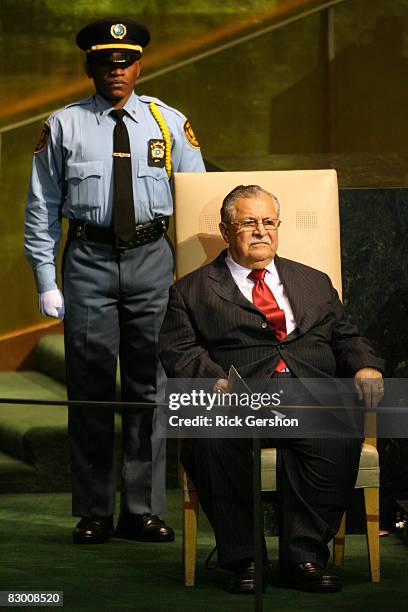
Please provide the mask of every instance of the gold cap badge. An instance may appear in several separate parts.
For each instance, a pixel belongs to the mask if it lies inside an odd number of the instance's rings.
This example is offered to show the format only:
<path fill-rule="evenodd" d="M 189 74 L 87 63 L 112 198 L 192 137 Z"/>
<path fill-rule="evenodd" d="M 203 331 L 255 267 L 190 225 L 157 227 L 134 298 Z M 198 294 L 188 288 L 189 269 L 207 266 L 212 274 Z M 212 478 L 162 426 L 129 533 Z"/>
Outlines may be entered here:
<path fill-rule="evenodd" d="M 117 24 L 113 24 L 110 29 L 110 32 L 113 38 L 118 39 L 122 39 L 126 36 L 127 32 L 127 27 L 123 24 L 119 23 Z"/>

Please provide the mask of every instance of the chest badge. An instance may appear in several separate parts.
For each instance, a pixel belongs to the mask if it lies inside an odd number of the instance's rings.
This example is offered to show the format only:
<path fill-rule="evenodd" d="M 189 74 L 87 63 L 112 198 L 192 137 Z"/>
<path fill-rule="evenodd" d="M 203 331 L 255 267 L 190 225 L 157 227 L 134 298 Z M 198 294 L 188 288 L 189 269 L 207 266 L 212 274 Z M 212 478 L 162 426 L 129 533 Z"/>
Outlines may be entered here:
<path fill-rule="evenodd" d="M 150 139 L 148 142 L 148 165 L 154 167 L 165 167 L 165 162 L 166 144 L 164 139 Z"/>

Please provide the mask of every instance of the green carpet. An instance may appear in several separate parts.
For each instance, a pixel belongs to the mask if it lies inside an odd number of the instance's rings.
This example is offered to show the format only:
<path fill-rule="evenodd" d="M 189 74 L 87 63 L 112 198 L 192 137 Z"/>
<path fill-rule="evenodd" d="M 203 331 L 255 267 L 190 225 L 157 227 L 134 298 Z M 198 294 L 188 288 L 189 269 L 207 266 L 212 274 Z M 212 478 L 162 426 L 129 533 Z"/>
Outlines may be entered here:
<path fill-rule="evenodd" d="M 70 515 L 70 495 L 66 493 L 20 494 L 4 494 L 0 496 L 0 528 L 1 548 L 0 571 L 0 590 L 64 590 L 64 612 L 156 611 L 161 612 L 246 612 L 254 609 L 252 597 L 230 595 L 225 590 L 228 580 L 227 573 L 204 570 L 204 561 L 213 544 L 213 536 L 203 515 L 200 521 L 196 586 L 188 589 L 182 585 L 180 491 L 169 490 L 167 520 L 176 530 L 176 542 L 163 544 L 146 544 L 117 540 L 98 546 L 73 546 L 70 540 L 70 532 L 75 520 Z M 406 570 L 408 563 L 408 548 L 393 536 L 381 540 L 382 580 L 379 585 L 369 583 L 365 540 L 365 536 L 348 536 L 346 540 L 346 564 L 337 570 L 344 580 L 343 592 L 333 594 L 307 594 L 269 586 L 264 597 L 264 611 L 279 611 L 342 612 L 346 610 L 380 612 L 394 609 L 403 610 L 408 606 L 408 583 L 406 579 Z M 272 561 L 277 557 L 277 538 L 268 538 L 269 555 Z"/>

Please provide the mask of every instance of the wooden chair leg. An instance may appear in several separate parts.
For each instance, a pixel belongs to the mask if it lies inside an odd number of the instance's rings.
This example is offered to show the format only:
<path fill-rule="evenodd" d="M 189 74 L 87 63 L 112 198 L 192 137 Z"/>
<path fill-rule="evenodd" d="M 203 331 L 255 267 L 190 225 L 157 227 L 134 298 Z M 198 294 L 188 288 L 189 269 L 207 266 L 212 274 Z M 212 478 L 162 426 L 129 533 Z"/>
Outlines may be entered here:
<path fill-rule="evenodd" d="M 365 488 L 364 491 L 366 517 L 367 541 L 368 552 L 371 581 L 375 583 L 380 581 L 380 551 L 379 528 L 379 488 Z"/>
<path fill-rule="evenodd" d="M 197 543 L 198 514 L 199 510 L 197 491 L 184 488 L 183 493 L 183 545 L 182 552 L 183 556 L 184 582 L 185 586 L 194 586 L 195 578 L 196 549 Z"/>
<path fill-rule="evenodd" d="M 344 562 L 345 535 L 346 525 L 346 515 L 344 512 L 340 525 L 339 529 L 334 539 L 333 544 L 333 558 L 334 564 L 338 566 L 343 564 Z"/>

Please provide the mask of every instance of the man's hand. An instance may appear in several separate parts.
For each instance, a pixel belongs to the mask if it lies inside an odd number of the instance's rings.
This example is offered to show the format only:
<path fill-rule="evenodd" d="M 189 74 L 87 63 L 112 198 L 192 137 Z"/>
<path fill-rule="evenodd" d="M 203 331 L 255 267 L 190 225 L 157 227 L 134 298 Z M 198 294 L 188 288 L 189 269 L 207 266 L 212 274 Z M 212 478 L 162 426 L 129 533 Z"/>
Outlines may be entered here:
<path fill-rule="evenodd" d="M 39 309 L 41 314 L 47 316 L 63 320 L 65 312 L 64 303 L 64 299 L 62 294 L 59 289 L 47 291 L 39 294 Z"/>
<path fill-rule="evenodd" d="M 213 387 L 213 391 L 216 392 L 218 391 L 222 393 L 227 393 L 229 390 L 228 383 L 228 379 L 227 379 L 222 378 L 217 380 Z"/>
<path fill-rule="evenodd" d="M 359 400 L 364 400 L 365 407 L 376 407 L 382 399 L 384 392 L 384 384 L 382 375 L 380 371 L 374 368 L 363 368 L 357 371 L 354 378 L 354 382 L 357 394 Z"/>

